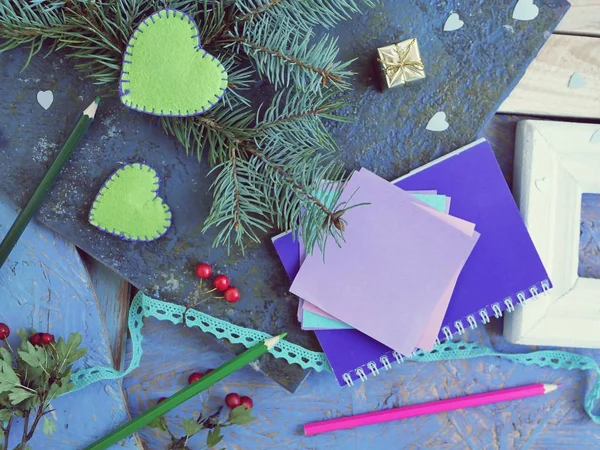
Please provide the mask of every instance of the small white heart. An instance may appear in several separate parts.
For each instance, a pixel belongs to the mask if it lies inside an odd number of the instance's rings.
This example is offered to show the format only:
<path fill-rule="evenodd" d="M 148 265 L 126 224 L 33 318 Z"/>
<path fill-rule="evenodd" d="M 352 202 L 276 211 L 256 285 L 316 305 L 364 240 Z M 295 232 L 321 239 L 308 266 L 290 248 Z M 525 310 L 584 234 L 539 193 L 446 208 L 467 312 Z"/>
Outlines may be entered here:
<path fill-rule="evenodd" d="M 568 87 L 571 88 L 580 88 L 585 87 L 586 83 L 585 79 L 578 73 L 576 72 L 574 73 L 573 73 L 569 80 Z"/>
<path fill-rule="evenodd" d="M 40 105 L 47 111 L 52 104 L 53 102 L 53 95 L 52 91 L 48 90 L 46 91 L 39 91 L 37 94 L 37 100 Z"/>
<path fill-rule="evenodd" d="M 446 116 L 445 112 L 439 111 L 433 115 L 427 124 L 426 129 L 430 131 L 437 132 L 445 131 L 449 127 L 449 123 L 446 120 Z"/>
<path fill-rule="evenodd" d="M 444 31 L 454 31 L 460 29 L 464 24 L 464 23 L 460 18 L 458 14 L 459 13 L 452 13 L 447 19 L 444 25 L 443 30 Z"/>
<path fill-rule="evenodd" d="M 590 139 L 590 142 L 593 143 L 600 144 L 600 129 L 599 129 L 593 133 Z"/>
<path fill-rule="evenodd" d="M 534 19 L 538 16 L 539 12 L 539 8 L 533 2 L 533 0 L 518 0 L 512 15 L 513 19 L 524 21 L 529 21 Z"/>
<path fill-rule="evenodd" d="M 546 177 L 545 177 L 535 180 L 535 185 L 537 189 L 541 192 L 545 192 L 547 188 L 549 183 Z"/>

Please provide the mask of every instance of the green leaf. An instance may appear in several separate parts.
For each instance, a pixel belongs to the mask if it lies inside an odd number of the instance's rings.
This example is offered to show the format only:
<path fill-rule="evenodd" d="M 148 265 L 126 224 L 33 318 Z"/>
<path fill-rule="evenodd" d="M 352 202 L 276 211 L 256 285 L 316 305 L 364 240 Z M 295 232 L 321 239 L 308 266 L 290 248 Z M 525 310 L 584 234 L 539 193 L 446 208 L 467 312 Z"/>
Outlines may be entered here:
<path fill-rule="evenodd" d="M 87 351 L 86 349 L 78 349 L 82 342 L 82 337 L 79 332 L 71 334 L 66 342 L 60 337 L 55 346 L 56 348 L 58 364 L 61 369 L 65 364 L 70 364 L 76 361 L 85 355 Z"/>
<path fill-rule="evenodd" d="M 156 419 L 155 419 L 147 425 L 148 427 L 159 430 L 160 431 L 168 432 L 168 428 L 165 417 L 161 416 Z"/>
<path fill-rule="evenodd" d="M 250 423 L 256 419 L 251 415 L 253 409 L 248 409 L 243 405 L 241 405 L 231 411 L 229 418 L 229 423 L 237 425 L 244 425 Z"/>
<path fill-rule="evenodd" d="M 10 366 L 12 366 L 12 355 L 8 350 L 3 347 L 0 347 L 0 359 L 4 361 Z"/>
<path fill-rule="evenodd" d="M 219 425 L 217 425 L 214 429 L 210 430 L 207 436 L 206 443 L 207 447 L 211 448 L 212 447 L 216 446 L 218 444 L 223 440 L 223 436 L 221 434 L 221 430 Z"/>
<path fill-rule="evenodd" d="M 27 350 L 18 350 L 18 354 L 21 360 L 31 367 L 35 369 L 42 367 L 47 371 L 49 371 L 50 367 L 46 367 L 51 365 L 51 360 L 48 356 L 45 349 L 42 347 L 33 345 L 29 342 L 26 343 Z"/>
<path fill-rule="evenodd" d="M 44 417 L 43 422 L 43 433 L 46 435 L 51 435 L 56 431 L 56 427 L 57 427 L 55 422 L 46 417 Z"/>
<path fill-rule="evenodd" d="M 51 365 L 51 360 L 48 356 L 45 349 L 34 346 L 29 342 L 25 342 L 18 351 L 18 366 L 21 372 L 26 376 L 25 378 L 29 385 L 37 389 L 38 388 L 45 389 L 48 377 L 45 373 L 49 372 L 49 367 L 45 367 Z"/>
<path fill-rule="evenodd" d="M 12 404 L 12 405 L 16 405 L 30 398 L 35 397 L 36 393 L 26 390 L 20 387 L 14 387 L 9 394 L 9 398 Z"/>
<path fill-rule="evenodd" d="M 0 392 L 4 392 L 9 391 L 15 387 L 15 385 L 21 384 L 19 378 L 12 367 L 5 361 L 1 361 L 0 366 Z"/>
<path fill-rule="evenodd" d="M 0 422 L 5 423 L 9 420 L 12 415 L 12 414 L 9 410 L 4 408 L 5 409 L 0 409 Z"/>
<path fill-rule="evenodd" d="M 193 419 L 183 419 L 182 422 L 182 427 L 186 436 L 191 437 L 196 434 L 203 429 L 203 425 L 197 423 L 195 419 L 191 418 Z"/>

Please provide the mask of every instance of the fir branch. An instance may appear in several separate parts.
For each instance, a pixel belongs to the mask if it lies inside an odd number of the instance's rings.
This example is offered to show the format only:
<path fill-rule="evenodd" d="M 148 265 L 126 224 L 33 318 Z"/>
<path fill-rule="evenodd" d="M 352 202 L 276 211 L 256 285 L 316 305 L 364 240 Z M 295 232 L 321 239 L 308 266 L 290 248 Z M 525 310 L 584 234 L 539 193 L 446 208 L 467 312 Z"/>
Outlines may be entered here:
<path fill-rule="evenodd" d="M 243 149 L 263 164 L 264 175 L 272 181 L 268 186 L 271 190 L 270 197 L 273 208 L 270 212 L 270 219 L 278 229 L 291 230 L 302 235 L 307 252 L 311 253 L 315 245 L 323 249 L 328 237 L 332 236 L 339 242 L 344 229 L 343 214 L 348 208 L 336 204 L 343 189 L 344 166 L 326 155 L 320 154 L 314 149 L 293 154 L 286 148 L 272 146 L 266 148 L 248 147 Z M 327 202 L 320 199 L 322 191 L 327 191 Z"/>
<path fill-rule="evenodd" d="M 161 117 L 161 124 L 167 133 L 174 136 L 183 146 L 188 154 L 195 154 L 198 160 L 202 159 L 206 147 L 208 151 L 208 161 L 210 165 L 214 166 L 228 159 L 232 142 L 250 139 L 256 134 L 250 125 L 254 120 L 254 114 L 251 108 L 245 104 L 237 103 L 233 109 L 229 109 L 227 104 L 221 103 L 204 115 L 182 118 L 173 118 Z"/>
<path fill-rule="evenodd" d="M 266 196 L 268 184 L 264 173 L 257 165 L 255 160 L 240 157 L 239 143 L 232 143 L 230 149 L 230 159 L 215 168 L 218 172 L 217 176 L 211 187 L 213 195 L 213 202 L 209 214 L 204 223 L 203 232 L 215 227 L 218 231 L 214 241 L 214 245 L 225 245 L 229 250 L 233 241 L 243 251 L 248 241 L 259 242 L 261 237 L 272 227 L 272 223 L 268 220 L 272 206 L 272 199 Z"/>
<path fill-rule="evenodd" d="M 326 36 L 315 43 L 311 43 L 312 25 L 331 26 L 359 9 L 359 5 L 372 5 L 371 0 L 224 0 L 80 0 L 69 2 L 54 0 L 34 0 L 20 2 L 0 0 L 0 52 L 26 45 L 30 50 L 30 58 L 49 45 L 50 52 L 61 49 L 76 62 L 75 68 L 84 73 L 96 84 L 116 86 L 120 75 L 122 53 L 135 27 L 150 14 L 167 6 L 184 11 L 197 21 L 203 45 L 223 62 L 229 74 L 229 87 L 221 103 L 203 115 L 185 118 L 161 118 L 162 127 L 180 142 L 188 153 L 202 159 L 206 148 L 208 161 L 217 175 L 212 187 L 215 202 L 203 227 L 218 227 L 215 244 L 242 245 L 249 241 L 258 241 L 263 233 L 273 225 L 283 229 L 302 230 L 308 250 L 314 245 L 323 245 L 328 235 L 340 239 L 346 206 L 337 204 L 344 174 L 340 164 L 331 159 L 336 147 L 322 120 L 347 120 L 334 113 L 343 104 L 335 99 L 335 94 L 349 86 L 349 62 L 336 62 L 338 49 L 336 40 Z M 276 92 L 269 105 L 256 111 L 244 94 L 258 79 L 263 78 L 271 82 Z M 327 180 L 332 180 L 332 191 L 325 202 L 319 196 Z M 253 68 L 244 61 L 243 56 L 248 56 Z"/>
<path fill-rule="evenodd" d="M 278 23 L 265 20 L 259 24 L 245 27 L 243 31 L 233 32 L 229 40 L 232 46 L 236 46 L 247 53 L 252 60 L 258 73 L 268 79 L 276 89 L 293 85 L 304 91 L 320 92 L 322 88 L 328 85 L 334 86 L 341 90 L 349 87 L 348 79 L 353 73 L 346 69 L 353 61 L 342 62 L 336 61 L 338 51 L 337 39 L 325 36 L 316 43 L 311 44 L 311 33 L 300 32 L 288 22 Z"/>
<path fill-rule="evenodd" d="M 309 96 L 300 90 L 293 89 L 288 91 L 282 91 L 275 95 L 269 106 L 262 115 L 260 107 L 257 113 L 256 131 L 264 133 L 266 139 L 288 139 L 287 144 L 292 145 L 302 144 L 321 148 L 332 152 L 337 150 L 337 147 L 321 120 L 326 119 L 345 122 L 352 120 L 335 114 L 336 110 L 340 109 L 345 103 L 335 100 L 335 92 L 329 91 L 318 97 Z M 314 143 L 309 142 L 309 137 L 315 139 Z M 294 134 L 295 138 L 289 139 L 290 135 Z"/>
<path fill-rule="evenodd" d="M 339 22 L 350 18 L 352 14 L 360 12 L 359 2 L 368 7 L 373 7 L 375 3 L 371 0 L 362 0 L 358 2 L 354 0 L 235 0 L 235 6 L 240 12 L 236 17 L 234 22 L 235 26 L 244 22 L 251 22 L 259 19 L 268 18 L 277 20 L 286 19 L 296 29 L 300 29 L 306 32 L 311 32 L 313 27 L 320 26 L 327 28 L 333 27 Z"/>

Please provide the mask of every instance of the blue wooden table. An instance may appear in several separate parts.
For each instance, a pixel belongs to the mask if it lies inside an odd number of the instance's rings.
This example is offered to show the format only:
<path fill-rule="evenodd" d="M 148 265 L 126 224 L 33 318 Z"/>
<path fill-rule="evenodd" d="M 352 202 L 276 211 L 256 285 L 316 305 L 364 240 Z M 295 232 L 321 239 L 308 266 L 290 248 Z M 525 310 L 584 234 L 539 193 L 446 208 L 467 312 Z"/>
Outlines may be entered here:
<path fill-rule="evenodd" d="M 495 358 L 427 364 L 407 363 L 352 389 L 340 388 L 329 373 L 312 373 L 293 395 L 262 374 L 247 368 L 215 386 L 209 393 L 178 408 L 167 416 L 174 426 L 180 419 L 199 412 L 205 403 L 212 410 L 221 404 L 227 392 L 236 392 L 254 398 L 256 422 L 248 426 L 224 429 L 225 439 L 217 448 L 236 449 L 418 449 L 567 449 L 600 448 L 600 426 L 593 424 L 583 411 L 582 400 L 591 382 L 588 374 L 576 371 L 569 372 L 520 366 Z M 43 272 L 33 266 L 6 277 L 22 289 L 41 290 L 48 284 L 56 294 L 75 288 L 81 306 L 64 308 L 66 316 L 85 309 L 91 314 L 98 307 L 88 284 L 92 285 L 106 321 L 104 325 L 97 321 L 86 331 L 104 362 L 109 363 L 106 339 L 94 335 L 105 333 L 110 339 L 116 365 L 123 340 L 122 325 L 128 286 L 111 272 L 91 261 L 88 279 L 70 243 L 47 231 L 40 231 L 43 243 L 37 246 L 28 241 L 33 253 L 43 250 L 41 258 L 53 266 L 55 277 L 42 283 Z M 122 381 L 131 415 L 135 416 L 155 403 L 159 397 L 169 395 L 186 384 L 189 373 L 215 367 L 232 356 L 211 337 L 203 335 L 199 330 L 149 319 L 144 326 L 144 355 L 141 366 Z M 561 390 L 546 397 L 391 423 L 308 438 L 302 437 L 302 425 L 310 421 L 376 410 L 540 381 L 562 383 Z M 61 424 L 68 438 L 39 436 L 35 448 L 61 449 L 80 448 L 100 431 L 97 423 L 92 432 L 84 427 L 86 420 L 101 421 L 90 409 L 92 401 L 74 395 L 62 399 Z M 593 200 L 584 209 L 582 220 L 582 271 L 600 277 L 600 205 Z M 573 18 L 564 28 L 568 34 L 600 35 L 600 31 L 591 19 L 600 7 L 596 1 L 574 1 Z M 465 337 L 505 352 L 525 352 L 534 348 L 510 345 L 501 336 L 501 322 L 494 322 L 488 330 L 478 329 Z M 498 117 L 485 132 L 497 149 L 513 142 L 514 118 Z M 103 120 L 102 146 L 87 149 L 92 153 L 122 146 L 122 141 L 109 116 Z M 168 440 L 165 434 L 145 428 L 138 434 L 147 449 L 165 449 Z M 41 174 L 49 156 L 55 150 L 41 142 L 34 149 L 35 169 Z M 498 151 L 500 163 L 509 181 L 511 177 L 512 157 L 511 152 Z M 190 449 L 204 449 L 202 434 L 189 441 Z M 67 80 L 59 77 L 52 89 L 66 91 Z M 0 200 L 0 222 L 8 216 L 9 207 Z M 576 350 L 600 361 L 600 350 Z M 106 392 L 105 383 L 90 388 L 93 396 Z M 39 89 L 31 77 L 23 77 L 23 83 L 31 83 L 31 93 Z M 124 419 L 123 412 L 114 407 L 112 421 Z M 6 142 L 8 131 L 0 129 L 0 145 Z M 131 358 L 131 344 L 126 348 L 125 363 Z M 25 191 L 14 194 L 22 203 Z M 439 2 L 440 7 L 448 3 L 459 6 L 459 2 Z M 1 311 L 0 319 L 4 320 L 7 311 Z M 579 22 L 586 23 L 585 27 L 575 27 Z M 70 323 L 81 325 L 69 316 Z M 55 131 L 54 121 L 48 130 Z M 587 83 L 592 84 L 590 71 Z M 588 54 L 582 50 L 578 56 Z"/>
<path fill-rule="evenodd" d="M 384 449 L 425 448 L 464 449 L 560 448 L 564 449 L 597 448 L 600 442 L 600 426 L 593 424 L 582 410 L 582 399 L 591 382 L 588 374 L 520 366 L 495 358 L 427 364 L 406 363 L 352 389 L 339 387 L 329 373 L 312 374 L 294 395 L 263 375 L 248 367 L 215 386 L 211 391 L 179 407 L 167 416 L 174 430 L 183 434 L 177 424 L 206 407 L 212 412 L 230 391 L 254 398 L 257 421 L 250 425 L 225 429 L 224 449 L 361 449 L 367 446 Z M 26 305 L 29 297 L 47 299 L 42 293 L 48 291 L 70 303 L 52 322 L 39 322 L 41 326 L 59 327 L 57 320 L 76 326 L 84 309 L 86 339 L 96 357 L 95 363 L 109 364 L 107 334 L 99 320 L 92 286 L 107 318 L 116 317 L 107 307 L 120 297 L 120 279 L 96 264 L 89 265 L 92 274 L 89 279 L 71 244 L 36 224 L 32 224 L 12 256 L 0 281 L 7 297 L 20 299 Z M 159 397 L 170 395 L 186 384 L 189 373 L 214 368 L 231 357 L 212 337 L 203 335 L 199 330 L 147 318 L 144 328 L 144 354 L 141 366 L 123 381 L 131 415 L 135 416 L 153 405 Z M 473 393 L 533 382 L 558 382 L 563 388 L 550 396 L 380 425 L 308 438 L 302 436 L 302 425 L 307 422 Z M 64 431 L 57 437 L 37 436 L 36 443 L 46 443 L 51 449 L 78 449 L 103 430 L 108 430 L 126 417 L 120 409 L 111 406 L 101 425 L 97 422 L 108 403 L 93 401 L 107 392 L 119 392 L 109 384 L 101 383 L 55 402 L 64 406 L 55 414 Z M 583 210 L 581 252 L 582 265 L 589 274 L 600 268 L 600 200 L 587 197 Z M 505 352 L 525 352 L 532 348 L 507 344 L 500 335 L 501 322 L 494 322 L 487 330 L 479 329 L 465 337 Z M 146 428 L 138 434 L 147 449 L 165 449 L 168 442 L 167 434 Z M 14 208 L 0 199 L 0 224 L 14 219 Z M 0 313 L 2 320 L 16 321 L 18 307 Z M 190 449 L 203 449 L 204 433 L 190 440 Z M 577 351 L 600 361 L 600 350 Z M 130 344 L 124 359 L 131 360 Z M 85 426 L 86 420 L 95 423 L 93 427 Z M 119 333 L 111 333 L 114 342 Z"/>

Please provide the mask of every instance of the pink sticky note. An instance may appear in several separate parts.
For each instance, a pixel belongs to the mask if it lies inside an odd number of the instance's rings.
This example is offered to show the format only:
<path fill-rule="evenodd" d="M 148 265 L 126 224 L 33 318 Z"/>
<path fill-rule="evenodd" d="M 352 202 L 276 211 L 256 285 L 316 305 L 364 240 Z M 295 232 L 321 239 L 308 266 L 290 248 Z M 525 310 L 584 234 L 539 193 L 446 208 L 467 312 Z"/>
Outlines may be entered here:
<path fill-rule="evenodd" d="M 470 236 L 416 204 L 411 195 L 397 188 L 390 189 L 386 180 L 355 173 L 347 183 L 341 199 L 355 204 L 366 202 L 370 205 L 349 209 L 343 217 L 346 221 L 345 242 L 340 248 L 332 238 L 325 246 L 325 259 L 318 249 L 305 259 L 290 289 L 295 294 L 304 298 L 333 316 L 392 348 L 406 354 L 411 352 L 417 346 L 430 317 L 443 294 L 468 257 L 474 245 Z"/>

